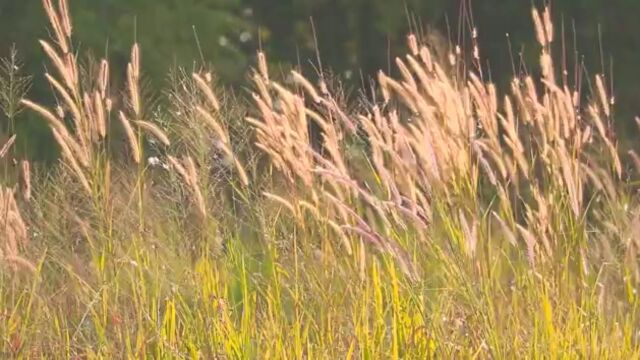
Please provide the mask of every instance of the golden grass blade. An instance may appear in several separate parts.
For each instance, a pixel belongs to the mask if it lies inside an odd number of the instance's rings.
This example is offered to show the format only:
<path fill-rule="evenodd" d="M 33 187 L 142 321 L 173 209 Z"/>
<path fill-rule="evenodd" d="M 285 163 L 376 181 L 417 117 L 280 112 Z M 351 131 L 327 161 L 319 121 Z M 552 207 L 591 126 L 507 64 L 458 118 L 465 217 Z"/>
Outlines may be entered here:
<path fill-rule="evenodd" d="M 92 190 L 90 185 L 82 169 L 79 165 L 73 153 L 69 147 L 67 142 L 64 137 L 57 130 L 52 127 L 52 132 L 57 142 L 61 148 L 63 157 L 66 161 L 86 192 L 88 194 L 92 194 Z"/>

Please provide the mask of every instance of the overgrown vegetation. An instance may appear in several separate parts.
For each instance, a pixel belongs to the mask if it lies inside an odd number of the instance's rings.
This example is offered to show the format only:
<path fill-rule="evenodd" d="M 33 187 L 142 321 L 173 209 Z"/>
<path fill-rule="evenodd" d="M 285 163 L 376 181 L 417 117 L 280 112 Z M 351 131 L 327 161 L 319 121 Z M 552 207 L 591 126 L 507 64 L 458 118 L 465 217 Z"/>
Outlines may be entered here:
<path fill-rule="evenodd" d="M 279 81 L 269 71 L 264 53 L 258 53 L 256 70 L 250 74 L 250 101 L 234 97 L 217 88 L 208 69 L 174 72 L 162 106 L 148 102 L 141 88 L 140 46 L 133 44 L 125 89 L 112 88 L 109 61 L 79 66 L 66 1 L 44 0 L 53 39 L 40 42 L 50 61 L 45 75 L 57 104 L 46 106 L 24 98 L 29 78 L 20 77 L 20 94 L 3 95 L 3 108 L 36 112 L 48 124 L 62 155 L 56 168 L 32 169 L 27 161 L 19 161 L 19 177 L 8 168 L 0 195 L 3 230 L 0 245 L 0 348 L 2 356 L 81 358 L 516 358 L 633 358 L 639 355 L 637 332 L 638 245 L 640 209 L 630 170 L 620 159 L 611 129 L 613 100 L 603 73 L 589 79 L 553 62 L 552 45 L 556 38 L 548 9 L 532 12 L 541 55 L 539 69 L 514 78 L 509 92 L 502 95 L 483 73 L 479 51 L 474 41 L 469 60 L 455 47 L 443 64 L 415 34 L 408 35 L 408 55 L 396 59 L 399 78 L 380 72 L 375 90 L 357 106 L 348 106 L 337 88 L 321 74 L 317 84 L 295 71 Z M 12 159 L 12 136 L 0 155 Z"/>

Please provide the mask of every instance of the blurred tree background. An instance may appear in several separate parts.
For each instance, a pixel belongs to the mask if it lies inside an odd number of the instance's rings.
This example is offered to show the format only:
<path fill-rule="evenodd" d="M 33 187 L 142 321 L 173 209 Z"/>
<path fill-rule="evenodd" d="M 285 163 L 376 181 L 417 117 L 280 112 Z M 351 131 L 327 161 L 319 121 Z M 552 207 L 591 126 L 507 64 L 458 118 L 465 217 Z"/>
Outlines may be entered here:
<path fill-rule="evenodd" d="M 122 70 L 128 59 L 131 44 L 136 40 L 141 43 L 144 74 L 155 89 L 162 86 L 170 69 L 180 65 L 190 68 L 210 63 L 221 81 L 233 87 L 242 87 L 247 68 L 253 65 L 256 50 L 262 46 L 275 69 L 301 65 L 309 75 L 317 68 L 316 43 L 325 72 L 329 70 L 349 87 L 354 88 L 381 69 L 388 70 L 391 59 L 404 51 L 406 34 L 412 28 L 427 34 L 437 33 L 457 43 L 460 25 L 468 32 L 470 26 L 476 25 L 486 74 L 503 87 L 513 74 L 512 59 L 519 65 L 520 54 L 531 69 L 536 69 L 538 51 L 530 18 L 531 2 L 518 0 L 180 0 L 70 0 L 76 41 L 81 54 L 90 53 L 96 59 L 108 55 L 114 68 Z M 614 86 L 618 113 L 616 126 L 623 131 L 629 128 L 635 114 L 640 114 L 637 67 L 640 62 L 640 35 L 636 19 L 640 11 L 640 0 L 554 0 L 552 5 L 558 36 L 564 28 L 570 64 L 575 62 L 574 47 L 583 55 L 585 70 L 590 74 L 604 71 Z M 48 37 L 47 25 L 39 0 L 0 0 L 0 57 L 7 57 L 14 43 L 25 64 L 24 73 L 36 74 L 29 97 L 48 100 L 48 90 L 41 76 L 45 63 L 37 39 Z M 44 159 L 51 156 L 48 133 L 37 119 L 23 113 L 17 123 L 20 130 L 40 140 L 27 146 L 34 157 Z M 465 20 L 461 4 L 471 2 L 474 25 Z M 541 1 L 533 1 L 539 6 L 545 5 Z"/>

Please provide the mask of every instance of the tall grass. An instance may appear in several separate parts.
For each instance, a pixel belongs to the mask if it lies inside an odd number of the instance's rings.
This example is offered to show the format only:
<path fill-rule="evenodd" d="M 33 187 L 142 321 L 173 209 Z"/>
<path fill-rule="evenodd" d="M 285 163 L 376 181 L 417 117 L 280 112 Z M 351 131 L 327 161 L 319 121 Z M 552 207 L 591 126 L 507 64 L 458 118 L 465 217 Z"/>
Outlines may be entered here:
<path fill-rule="evenodd" d="M 455 47 L 442 64 L 414 34 L 408 35 L 408 55 L 396 58 L 397 75 L 379 73 L 375 97 L 353 108 L 321 76 L 318 84 L 296 71 L 281 81 L 269 71 L 265 53 L 258 53 L 257 69 L 251 72 L 249 102 L 220 91 L 210 70 L 173 72 L 163 107 L 147 103 L 140 89 L 142 48 L 133 44 L 125 89 L 113 89 L 107 59 L 85 69 L 78 64 L 67 1 L 43 0 L 53 39 L 40 42 L 55 72 L 44 74 L 58 102 L 50 106 L 25 99 L 19 103 L 46 121 L 60 149 L 60 161 L 54 168 L 33 170 L 22 161 L 20 182 L 12 187 L 8 175 L 0 192 L 0 221 L 4 227 L 0 244 L 0 352 L 2 356 L 80 358 L 506 358 L 634 358 L 640 355 L 637 338 L 639 269 L 637 264 L 640 209 L 630 170 L 620 159 L 611 126 L 614 105 L 604 74 L 596 74 L 591 82 L 553 63 L 554 31 L 549 9 L 531 12 L 541 55 L 537 69 L 516 76 L 505 93 L 483 76 L 475 29 L 469 58 Z"/>

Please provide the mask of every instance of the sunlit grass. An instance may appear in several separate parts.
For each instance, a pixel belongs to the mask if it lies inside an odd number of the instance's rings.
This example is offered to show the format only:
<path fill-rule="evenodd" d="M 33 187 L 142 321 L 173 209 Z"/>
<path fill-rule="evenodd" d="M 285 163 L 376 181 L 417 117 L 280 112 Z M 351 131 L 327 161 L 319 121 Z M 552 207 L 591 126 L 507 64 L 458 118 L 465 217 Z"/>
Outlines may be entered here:
<path fill-rule="evenodd" d="M 148 105 L 141 93 L 140 46 L 133 45 L 125 90 L 111 89 L 109 62 L 100 61 L 94 73 L 87 72 L 75 61 L 70 21 L 65 2 L 43 1 L 51 22 L 53 41 L 41 43 L 55 69 L 47 78 L 59 103 L 49 107 L 16 98 L 12 106 L 37 112 L 51 129 L 62 152 L 58 165 L 18 177 L 6 171 L 0 252 L 0 357 L 28 358 L 381 359 L 476 358 L 639 358 L 637 238 L 640 234 L 640 212 L 632 171 L 621 163 L 615 142 L 607 129 L 611 120 L 609 94 L 599 73 L 592 95 L 581 94 L 571 84 L 556 80 L 550 56 L 553 33 L 548 10 L 533 13 L 541 54 L 541 76 L 516 78 L 509 94 L 498 94 L 496 87 L 453 55 L 450 65 L 437 64 L 414 35 L 409 35 L 409 56 L 397 60 L 399 78 L 380 73 L 376 103 L 352 113 L 323 80 L 316 85 L 295 71 L 291 76 L 294 85 L 283 85 L 270 76 L 265 55 L 259 52 L 257 70 L 251 73 L 250 102 L 217 91 L 210 71 L 173 73 L 162 106 Z M 25 196 L 25 179 L 32 179 L 31 196 Z M 322 130 L 316 138 L 309 131 L 310 123 Z"/>

